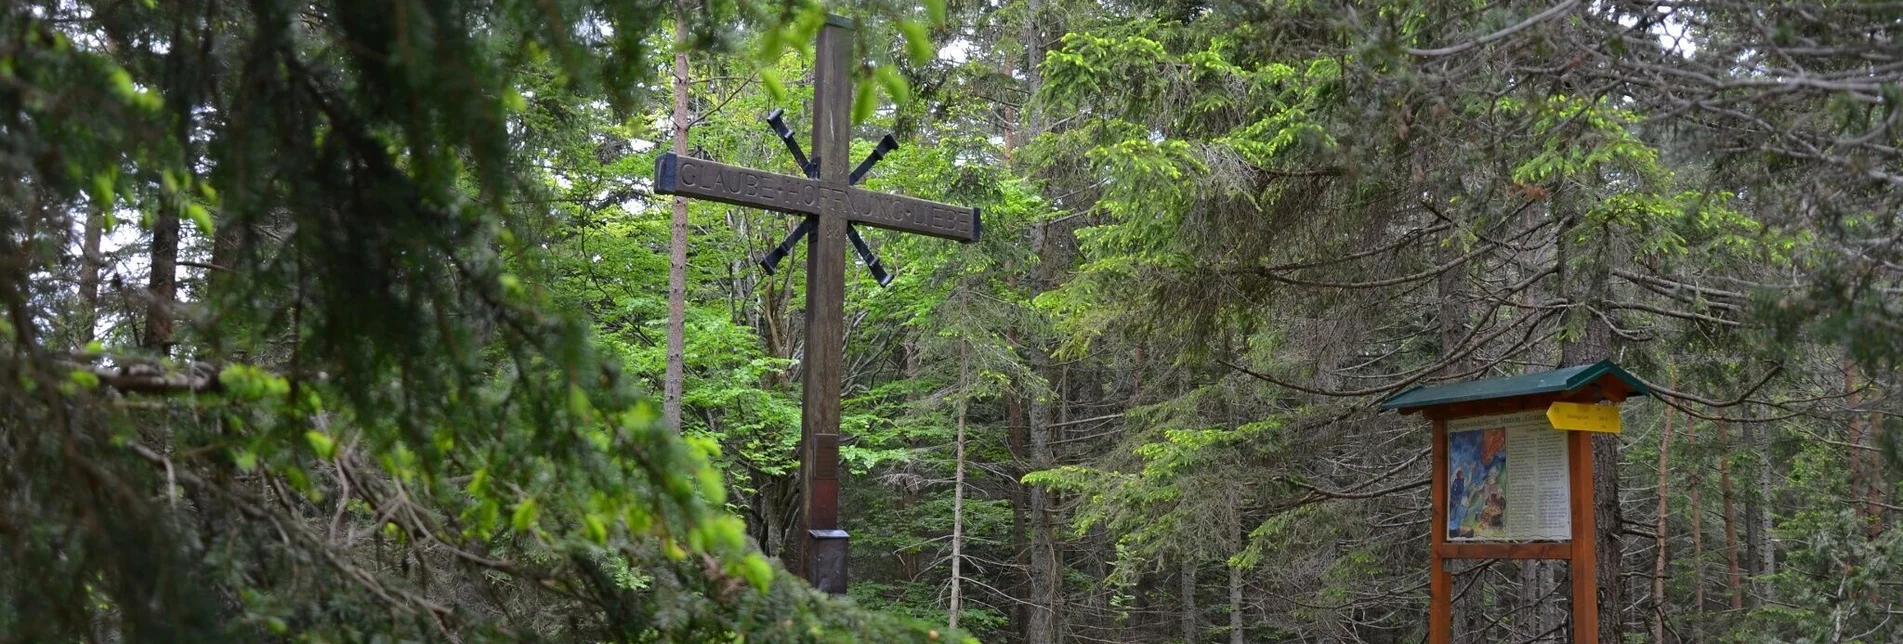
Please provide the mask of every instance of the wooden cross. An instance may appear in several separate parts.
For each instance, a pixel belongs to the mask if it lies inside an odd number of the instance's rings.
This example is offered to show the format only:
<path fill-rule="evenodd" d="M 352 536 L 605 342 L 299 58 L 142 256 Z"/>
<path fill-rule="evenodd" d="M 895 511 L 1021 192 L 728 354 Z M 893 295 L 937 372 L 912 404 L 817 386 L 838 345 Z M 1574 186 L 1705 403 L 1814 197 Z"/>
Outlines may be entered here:
<path fill-rule="evenodd" d="M 776 112 L 767 118 L 807 176 L 789 176 L 666 153 L 657 160 L 654 191 L 806 216 L 790 237 L 762 262 L 770 270 L 801 236 L 808 236 L 801 458 L 801 521 L 805 538 L 795 545 L 791 566 L 818 589 L 840 595 L 846 591 L 848 534 L 839 527 L 838 457 L 843 347 L 844 255 L 849 238 L 882 286 L 889 278 L 852 227 L 855 223 L 967 242 L 977 241 L 982 227 L 977 209 L 852 188 L 886 152 L 896 147 L 889 134 L 859 167 L 849 172 L 853 84 L 850 72 L 853 22 L 844 18 L 829 16 L 817 39 L 815 73 L 813 159 L 807 160 Z"/>

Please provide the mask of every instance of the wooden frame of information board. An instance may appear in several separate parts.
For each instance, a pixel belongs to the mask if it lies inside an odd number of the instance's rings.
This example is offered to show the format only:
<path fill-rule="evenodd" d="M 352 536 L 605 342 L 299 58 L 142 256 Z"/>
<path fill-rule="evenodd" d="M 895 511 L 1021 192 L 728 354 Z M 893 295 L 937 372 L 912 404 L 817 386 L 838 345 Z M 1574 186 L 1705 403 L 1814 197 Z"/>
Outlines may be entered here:
<path fill-rule="evenodd" d="M 1385 401 L 1381 406 L 1405 414 L 1419 412 L 1432 423 L 1432 513 L 1430 533 L 1430 569 L 1429 644 L 1451 644 L 1452 636 L 1453 575 L 1446 565 L 1452 559 L 1539 559 L 1568 561 L 1571 571 L 1574 644 L 1598 644 L 1598 628 L 1592 432 L 1568 430 L 1566 438 L 1571 537 L 1564 541 L 1514 542 L 1458 541 L 1449 540 L 1449 422 L 1474 417 L 1547 410 L 1555 403 L 1619 404 L 1629 397 L 1649 394 L 1644 383 L 1608 361 L 1596 364 L 1512 377 L 1412 389 Z"/>

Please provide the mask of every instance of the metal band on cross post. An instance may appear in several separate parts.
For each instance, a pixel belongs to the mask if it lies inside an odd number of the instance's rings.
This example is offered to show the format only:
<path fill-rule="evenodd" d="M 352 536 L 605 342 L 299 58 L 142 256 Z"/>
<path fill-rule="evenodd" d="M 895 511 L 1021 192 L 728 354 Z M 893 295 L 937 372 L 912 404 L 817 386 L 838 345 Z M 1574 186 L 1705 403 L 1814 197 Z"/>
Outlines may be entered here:
<path fill-rule="evenodd" d="M 892 279 L 854 228 L 860 224 L 970 243 L 978 239 L 982 227 L 977 209 L 852 188 L 888 152 L 898 147 L 888 134 L 856 169 L 850 167 L 852 77 L 852 21 L 831 15 L 819 34 L 816 49 L 812 157 L 808 160 L 776 109 L 766 120 L 794 158 L 804 176 L 783 175 L 666 153 L 657 158 L 654 191 L 806 216 L 788 237 L 761 261 L 770 273 L 802 237 L 808 244 L 801 434 L 801 533 L 788 564 L 818 589 L 838 595 L 846 592 L 849 534 L 840 526 L 840 490 L 838 460 L 844 329 L 844 253 L 851 244 L 881 286 Z"/>

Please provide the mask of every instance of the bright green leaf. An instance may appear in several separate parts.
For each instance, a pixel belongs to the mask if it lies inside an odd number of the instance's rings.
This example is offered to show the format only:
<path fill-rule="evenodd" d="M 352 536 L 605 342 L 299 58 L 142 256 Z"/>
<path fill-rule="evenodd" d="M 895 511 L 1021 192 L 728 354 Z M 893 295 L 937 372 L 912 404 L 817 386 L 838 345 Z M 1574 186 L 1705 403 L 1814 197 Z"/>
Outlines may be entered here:
<path fill-rule="evenodd" d="M 760 73 L 761 81 L 773 101 L 777 103 L 784 103 L 787 98 L 787 91 L 783 81 L 777 69 L 771 68 L 761 68 Z"/>
<path fill-rule="evenodd" d="M 909 85 L 903 76 L 894 65 L 887 64 L 879 66 L 875 71 L 874 77 L 894 102 L 901 105 L 910 101 L 911 97 Z"/>
<path fill-rule="evenodd" d="M 908 55 L 914 64 L 925 64 L 934 56 L 934 49 L 929 37 L 926 26 L 916 21 L 905 20 L 897 23 L 906 41 Z"/>
<path fill-rule="evenodd" d="M 744 578 L 758 591 L 763 593 L 767 591 L 771 584 L 773 573 L 772 567 L 763 557 L 756 553 L 749 553 L 741 558 L 738 563 L 739 568 L 738 573 Z"/>
<path fill-rule="evenodd" d="M 195 203 L 187 203 L 185 210 L 188 217 L 203 235 L 209 237 L 215 235 L 213 220 L 208 210 L 202 205 Z"/>
<path fill-rule="evenodd" d="M 511 516 L 511 527 L 518 531 L 527 531 L 535 524 L 539 511 L 536 500 L 530 497 L 516 504 Z"/>
<path fill-rule="evenodd" d="M 231 456 L 234 463 L 242 472 L 250 472 L 256 469 L 259 458 L 257 454 L 247 449 L 234 449 Z"/>
<path fill-rule="evenodd" d="M 89 390 L 98 388 L 100 381 L 98 376 L 90 370 L 80 369 L 73 369 L 69 375 L 69 380 L 74 384 L 80 388 Z"/>
<path fill-rule="evenodd" d="M 591 513 L 583 516 L 585 535 L 589 540 L 599 545 L 605 545 L 609 536 L 605 522 L 595 514 Z"/>
<path fill-rule="evenodd" d="M 854 124 L 862 123 L 869 119 L 876 107 L 876 97 L 871 84 L 859 83 L 855 89 L 855 95 L 851 113 L 851 119 Z"/>
<path fill-rule="evenodd" d="M 326 434 L 315 430 L 305 431 L 305 438 L 318 457 L 324 460 L 331 460 L 335 457 L 336 447 L 334 439 Z"/>

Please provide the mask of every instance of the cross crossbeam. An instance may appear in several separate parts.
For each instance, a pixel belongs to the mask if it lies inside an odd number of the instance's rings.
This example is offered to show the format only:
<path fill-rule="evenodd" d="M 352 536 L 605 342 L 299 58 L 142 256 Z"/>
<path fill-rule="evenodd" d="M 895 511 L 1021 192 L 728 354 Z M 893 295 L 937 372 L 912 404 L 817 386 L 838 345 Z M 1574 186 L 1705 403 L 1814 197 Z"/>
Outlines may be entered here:
<path fill-rule="evenodd" d="M 827 181 L 769 172 L 690 157 L 678 157 L 669 151 L 657 160 L 655 192 L 685 196 L 794 214 L 817 216 L 833 211 L 851 222 L 964 242 L 977 241 L 983 229 L 977 209 L 832 184 Z"/>
<path fill-rule="evenodd" d="M 882 157 L 899 146 L 888 134 L 866 160 L 849 170 L 847 163 L 852 135 L 850 119 L 852 22 L 831 15 L 819 34 L 816 50 L 812 158 L 805 156 L 777 109 L 766 121 L 790 151 L 804 176 L 785 175 L 667 153 L 657 159 L 653 191 L 805 216 L 803 223 L 761 262 L 770 271 L 803 237 L 808 244 L 801 433 L 801 538 L 790 539 L 788 564 L 820 590 L 841 595 L 846 591 L 848 533 L 839 527 L 838 451 L 844 333 L 844 256 L 848 240 L 882 286 L 891 278 L 854 228 L 859 224 L 969 243 L 978 240 L 983 227 L 978 209 L 853 188 Z"/>

